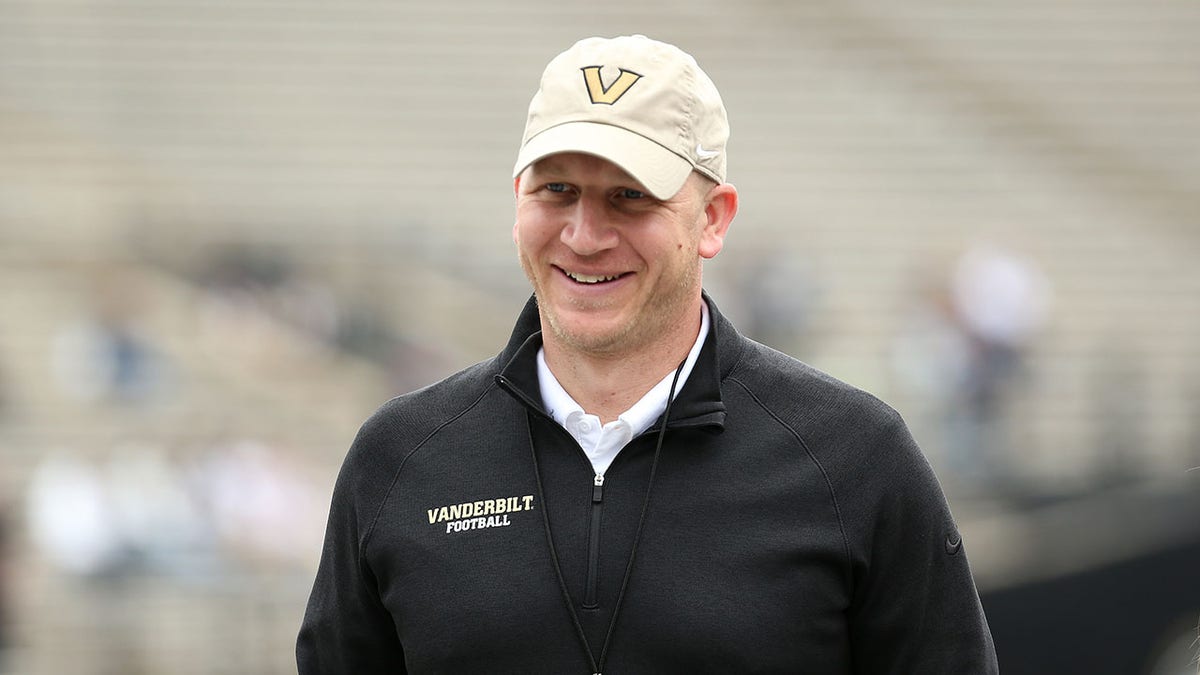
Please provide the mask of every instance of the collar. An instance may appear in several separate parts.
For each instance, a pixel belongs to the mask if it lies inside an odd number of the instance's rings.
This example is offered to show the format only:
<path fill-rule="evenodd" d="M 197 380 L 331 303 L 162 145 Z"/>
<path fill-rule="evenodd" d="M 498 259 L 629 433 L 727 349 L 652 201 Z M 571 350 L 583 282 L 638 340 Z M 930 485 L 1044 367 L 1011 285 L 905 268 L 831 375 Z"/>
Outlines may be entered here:
<path fill-rule="evenodd" d="M 539 347 L 536 358 L 538 381 L 544 409 L 557 422 L 569 430 L 568 418 L 575 414 L 588 414 L 562 386 L 545 362 L 544 348 Z M 618 415 L 618 419 L 629 427 L 630 439 L 646 431 L 665 410 L 675 372 L 673 368 L 667 375 L 649 390 L 627 410 Z M 675 392 L 677 398 L 694 367 L 709 332 L 710 320 L 707 304 L 701 303 L 701 325 L 696 339 L 684 361 Z"/>
<path fill-rule="evenodd" d="M 721 394 L 721 381 L 734 367 L 742 350 L 741 338 L 730 322 L 724 317 L 706 292 L 703 297 L 709 313 L 710 324 L 687 380 L 679 389 L 671 409 L 670 427 L 711 427 L 718 431 L 723 428 L 726 413 Z M 495 362 L 499 371 L 495 377 L 498 384 L 533 412 L 553 419 L 546 410 L 537 373 L 537 352 L 543 347 L 536 297 L 531 296 L 520 314 L 506 347 L 497 357 Z M 661 411 L 654 414 L 661 420 Z"/>

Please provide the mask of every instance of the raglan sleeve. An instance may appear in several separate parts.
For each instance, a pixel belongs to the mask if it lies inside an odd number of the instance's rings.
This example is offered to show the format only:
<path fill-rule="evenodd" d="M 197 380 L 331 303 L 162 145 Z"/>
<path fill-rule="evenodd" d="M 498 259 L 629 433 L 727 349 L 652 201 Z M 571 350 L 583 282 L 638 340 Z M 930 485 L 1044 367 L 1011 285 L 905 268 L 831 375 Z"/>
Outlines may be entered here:
<path fill-rule="evenodd" d="M 897 413 L 889 408 L 869 455 L 860 462 L 853 499 L 848 500 L 854 583 L 850 621 L 854 668 L 855 673 L 907 673 L 969 675 L 999 672 L 993 641 L 967 559 L 967 543 L 962 540 L 944 494 L 931 467 Z"/>
<path fill-rule="evenodd" d="M 391 615 L 380 599 L 378 580 L 363 555 L 364 537 L 368 534 L 383 488 L 376 484 L 383 473 L 373 462 L 372 422 L 368 422 L 359 433 L 344 462 L 335 484 L 319 566 L 297 638 L 296 655 L 299 675 L 402 675 L 407 672 L 402 647 Z"/>

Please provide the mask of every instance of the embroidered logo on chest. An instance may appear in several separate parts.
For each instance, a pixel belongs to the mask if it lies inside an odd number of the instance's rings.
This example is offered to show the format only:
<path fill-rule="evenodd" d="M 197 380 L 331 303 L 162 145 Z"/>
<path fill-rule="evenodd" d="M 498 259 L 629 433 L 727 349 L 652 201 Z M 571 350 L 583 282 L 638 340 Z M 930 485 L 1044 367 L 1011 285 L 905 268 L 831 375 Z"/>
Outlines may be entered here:
<path fill-rule="evenodd" d="M 510 515 L 521 512 L 533 510 L 534 495 L 525 495 L 466 502 L 427 509 L 429 524 L 438 526 L 445 525 L 445 533 L 450 534 L 497 527 L 506 527 L 511 525 Z"/>

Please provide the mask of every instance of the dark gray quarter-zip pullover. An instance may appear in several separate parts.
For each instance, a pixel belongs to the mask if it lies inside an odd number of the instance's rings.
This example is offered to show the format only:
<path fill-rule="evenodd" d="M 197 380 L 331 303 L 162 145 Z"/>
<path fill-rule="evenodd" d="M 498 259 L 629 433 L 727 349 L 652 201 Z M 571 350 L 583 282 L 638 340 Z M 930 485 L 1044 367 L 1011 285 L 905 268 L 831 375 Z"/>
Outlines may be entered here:
<path fill-rule="evenodd" d="M 873 397 L 739 335 L 706 296 L 712 315 L 712 332 L 691 375 L 672 405 L 665 431 L 659 422 L 620 452 L 598 489 L 590 463 L 575 441 L 542 410 L 534 360 L 540 340 L 536 303 L 527 305 L 506 348 L 497 358 L 387 403 L 363 425 L 348 454 L 335 489 L 323 554 L 296 648 L 300 675 L 465 674 L 578 674 L 828 673 L 965 674 L 997 672 L 994 648 L 957 530 L 932 471 L 897 414 Z"/>

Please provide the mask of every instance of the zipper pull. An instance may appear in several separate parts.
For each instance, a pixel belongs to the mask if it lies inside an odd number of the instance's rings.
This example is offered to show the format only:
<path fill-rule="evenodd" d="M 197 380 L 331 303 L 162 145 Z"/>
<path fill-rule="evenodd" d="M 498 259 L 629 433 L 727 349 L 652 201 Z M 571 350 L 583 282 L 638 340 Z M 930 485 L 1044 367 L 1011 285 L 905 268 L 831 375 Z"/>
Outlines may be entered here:
<path fill-rule="evenodd" d="M 594 478 L 592 499 L 593 503 L 598 503 L 602 502 L 603 487 L 604 481 L 604 476 L 601 474 L 596 474 Z"/>

